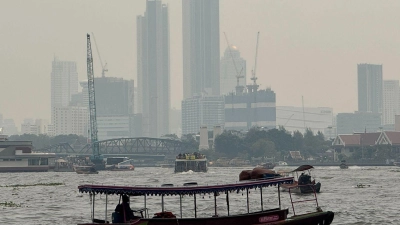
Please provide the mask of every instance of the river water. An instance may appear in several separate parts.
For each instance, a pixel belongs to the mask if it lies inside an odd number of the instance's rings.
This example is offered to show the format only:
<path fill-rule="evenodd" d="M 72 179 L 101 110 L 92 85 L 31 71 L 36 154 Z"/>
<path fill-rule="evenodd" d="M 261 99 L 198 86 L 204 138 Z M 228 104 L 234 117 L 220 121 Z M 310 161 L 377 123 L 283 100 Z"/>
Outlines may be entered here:
<path fill-rule="evenodd" d="M 137 168 L 133 171 L 102 171 L 98 174 L 82 175 L 70 172 L 58 173 L 54 172 L 40 173 L 0 173 L 0 203 L 12 202 L 17 205 L 13 207 L 0 206 L 1 213 L 0 224 L 74 224 L 91 221 L 91 211 L 89 195 L 77 192 L 78 185 L 85 184 L 126 185 L 148 185 L 159 186 L 165 183 L 171 183 L 178 185 L 188 182 L 196 182 L 200 185 L 207 185 L 238 182 L 238 175 L 242 170 L 252 168 L 209 168 L 208 173 L 173 173 L 173 168 L 162 168 L 151 167 L 147 168 Z M 346 170 L 342 170 L 337 167 L 316 167 L 312 174 L 314 178 L 322 184 L 321 193 L 317 194 L 319 206 L 325 211 L 329 210 L 335 212 L 334 224 L 400 224 L 399 210 L 396 202 L 400 201 L 399 193 L 400 187 L 400 167 L 361 167 L 353 166 Z M 207 196 L 197 195 L 197 215 L 201 217 L 214 215 L 214 203 L 213 196 Z M 230 193 L 230 214 L 247 212 L 246 199 L 246 193 Z M 263 188 L 264 208 L 276 208 L 278 204 L 276 187 Z M 179 216 L 179 197 L 167 196 L 165 200 L 165 209 Z M 147 207 L 150 215 L 161 211 L 161 205 L 160 198 L 148 196 L 147 201 Z M 105 210 L 105 195 L 96 198 L 95 218 L 104 219 L 106 215 Z M 257 211 L 261 209 L 260 195 L 259 191 L 250 190 L 250 211 Z M 185 216 L 194 216 L 193 196 L 183 198 L 183 210 Z M 296 213 L 315 210 L 315 202 L 311 202 L 295 204 Z M 217 200 L 218 215 L 226 215 L 226 202 L 225 195 L 221 194 Z M 118 202 L 118 198 L 114 196 L 108 196 L 108 211 L 107 217 L 110 221 L 111 214 Z M 141 196 L 131 198 L 131 208 L 142 208 L 145 200 Z M 287 193 L 281 193 L 283 207 L 289 207 L 290 213 L 294 213 Z M 43 183 L 63 183 L 63 185 L 49 186 L 28 186 Z M 293 197 L 300 200 L 309 199 L 313 195 L 302 195 Z M 371 186 L 364 188 L 356 188 L 357 182 Z M 17 187 L 6 187 L 11 185 L 28 185 Z M 293 169 L 296 167 L 288 167 L 285 169 Z"/>

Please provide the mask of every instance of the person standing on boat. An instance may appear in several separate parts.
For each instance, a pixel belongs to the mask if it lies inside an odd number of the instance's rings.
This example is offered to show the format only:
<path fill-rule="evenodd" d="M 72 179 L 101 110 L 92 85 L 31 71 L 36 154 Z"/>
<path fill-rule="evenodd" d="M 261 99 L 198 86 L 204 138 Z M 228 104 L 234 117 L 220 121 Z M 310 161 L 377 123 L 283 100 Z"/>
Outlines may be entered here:
<path fill-rule="evenodd" d="M 129 221 L 135 217 L 131 208 L 130 209 L 129 201 L 129 197 L 126 195 L 122 195 L 122 203 L 121 203 L 116 206 L 115 211 L 116 212 L 120 213 L 123 217 L 125 222 Z"/>

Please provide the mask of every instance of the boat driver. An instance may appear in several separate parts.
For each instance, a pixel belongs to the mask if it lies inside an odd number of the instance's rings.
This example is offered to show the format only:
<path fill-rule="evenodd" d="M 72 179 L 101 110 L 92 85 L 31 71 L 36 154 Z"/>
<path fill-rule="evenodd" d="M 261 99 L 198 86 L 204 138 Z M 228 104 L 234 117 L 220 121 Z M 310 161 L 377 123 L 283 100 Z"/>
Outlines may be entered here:
<path fill-rule="evenodd" d="M 129 197 L 126 195 L 122 195 L 122 203 L 117 205 L 115 209 L 115 213 L 116 212 L 120 213 L 123 217 L 124 218 L 124 222 L 130 221 L 130 220 L 135 218 L 135 217 L 131 208 L 130 209 L 129 201 Z"/>

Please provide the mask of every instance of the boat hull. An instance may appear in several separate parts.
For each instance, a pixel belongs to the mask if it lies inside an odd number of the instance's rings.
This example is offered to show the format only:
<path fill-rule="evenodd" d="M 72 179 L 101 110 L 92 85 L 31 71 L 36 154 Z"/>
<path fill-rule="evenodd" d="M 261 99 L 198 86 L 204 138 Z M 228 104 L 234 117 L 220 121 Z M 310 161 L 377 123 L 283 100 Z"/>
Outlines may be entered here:
<path fill-rule="evenodd" d="M 319 183 L 314 184 L 313 187 L 314 188 L 310 187 L 310 183 L 309 185 L 300 185 L 300 187 L 297 183 L 285 185 L 281 185 L 281 191 L 284 192 L 288 192 L 290 188 L 290 192 L 292 193 L 303 194 L 310 193 L 314 193 L 314 189 L 316 193 L 320 193 L 321 185 L 321 183 L 317 182 Z"/>
<path fill-rule="evenodd" d="M 243 225 L 305 225 L 303 224 L 312 225 L 321 225 L 319 224 L 330 225 L 332 222 L 334 217 L 334 213 L 329 211 L 325 212 L 318 212 L 306 214 L 299 216 L 294 216 L 287 219 L 288 209 L 283 210 L 272 210 L 268 211 L 245 214 L 234 216 L 213 217 L 207 218 L 162 218 L 142 219 L 138 219 L 131 222 L 124 224 L 135 225 L 177 225 L 175 224 L 184 225 L 230 225 L 234 224 Z M 82 225 L 93 225 L 98 223 L 88 223 L 86 224 L 79 224 Z"/>

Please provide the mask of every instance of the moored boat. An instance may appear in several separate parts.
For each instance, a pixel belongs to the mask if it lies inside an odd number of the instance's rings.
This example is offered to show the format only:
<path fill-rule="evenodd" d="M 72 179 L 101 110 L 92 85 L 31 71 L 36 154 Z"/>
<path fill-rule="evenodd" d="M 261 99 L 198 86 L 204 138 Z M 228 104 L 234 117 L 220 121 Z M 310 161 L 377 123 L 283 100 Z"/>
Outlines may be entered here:
<path fill-rule="evenodd" d="M 78 174 L 98 174 L 98 172 L 94 166 L 78 166 L 76 165 L 73 167 L 75 172 Z"/>
<path fill-rule="evenodd" d="M 304 165 L 300 166 L 296 169 L 290 172 L 293 174 L 296 174 L 297 180 L 296 180 L 291 184 L 283 184 L 282 187 L 282 191 L 289 191 L 293 193 L 318 193 L 320 192 L 321 184 L 320 182 L 315 183 L 315 180 L 311 180 L 311 171 L 314 167 L 310 165 Z M 302 172 L 300 176 L 299 177 L 298 172 Z M 303 173 L 306 171 L 308 173 Z"/>
<path fill-rule="evenodd" d="M 9 141 L 7 135 L 0 135 L 0 172 L 47 172 L 50 168 L 49 164 L 50 161 L 54 161 L 56 156 L 54 153 L 43 153 L 33 152 L 33 146 L 32 141 Z"/>
<path fill-rule="evenodd" d="M 298 225 L 302 224 L 315 225 L 323 224 L 330 225 L 334 217 L 334 213 L 330 211 L 324 211 L 318 206 L 318 202 L 316 198 L 307 201 L 315 200 L 317 207 L 316 211 L 300 215 L 296 213 L 294 205 L 296 203 L 305 201 L 292 201 L 293 216 L 289 216 L 289 208 L 282 208 L 280 190 L 281 185 L 295 182 L 292 176 L 283 178 L 263 179 L 244 181 L 239 183 L 207 186 L 200 186 L 196 184 L 191 185 L 177 186 L 170 184 L 159 187 L 141 186 L 114 186 L 92 185 L 82 185 L 78 187 L 79 191 L 90 195 L 91 209 L 91 222 L 80 224 L 87 225 L 106 223 L 114 223 L 134 225 L 215 225 L 229 225 L 233 224 L 248 225 L 290 225 Z M 117 206 L 111 217 L 109 216 L 110 212 L 107 211 L 108 195 L 119 195 L 121 199 L 126 199 L 132 196 L 137 196 L 144 201 L 144 208 L 137 210 L 131 210 L 129 206 L 129 199 L 124 201 Z M 214 206 L 212 212 L 206 217 L 198 217 L 196 203 L 198 201 L 196 197 L 200 197 L 206 195 L 214 196 Z M 243 212 L 239 214 L 231 214 L 229 204 L 229 197 L 234 194 L 243 195 L 241 192 L 247 193 L 243 196 L 244 203 L 247 207 L 247 212 Z M 278 204 L 276 208 L 266 209 L 267 204 L 264 205 L 263 194 L 269 190 L 274 190 L 272 186 L 278 186 Z M 259 189 L 260 193 L 260 211 L 250 212 L 249 207 L 249 192 L 254 189 Z M 101 215 L 103 219 L 97 219 L 95 213 L 96 196 L 101 194 L 105 195 L 105 215 L 103 210 Z M 166 211 L 164 207 L 164 196 L 175 196 L 177 205 L 179 205 L 179 211 L 175 212 Z M 159 196 L 161 204 L 161 212 L 154 213 L 154 217 L 151 218 L 149 214 L 148 201 L 155 198 L 154 196 Z M 219 216 L 217 209 L 217 199 L 221 194 L 226 201 L 227 207 L 227 215 Z M 187 207 L 183 208 L 182 200 L 194 202 L 194 217 L 183 217 L 183 210 L 188 211 Z M 121 209 L 120 205 L 123 205 L 124 209 L 129 209 L 122 212 L 116 209 Z M 235 198 L 235 202 L 240 201 Z"/>

